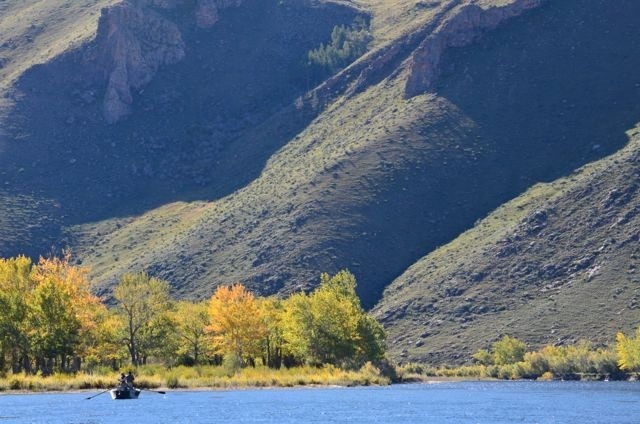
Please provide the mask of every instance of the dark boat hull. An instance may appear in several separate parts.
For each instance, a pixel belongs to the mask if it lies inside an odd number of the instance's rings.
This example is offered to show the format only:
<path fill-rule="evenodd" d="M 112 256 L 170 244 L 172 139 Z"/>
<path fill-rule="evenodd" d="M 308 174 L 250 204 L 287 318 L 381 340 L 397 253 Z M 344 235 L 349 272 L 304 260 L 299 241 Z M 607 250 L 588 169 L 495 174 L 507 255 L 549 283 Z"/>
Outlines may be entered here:
<path fill-rule="evenodd" d="M 137 399 L 141 391 L 142 390 L 131 388 L 120 388 L 112 389 L 110 392 L 112 399 L 116 400 L 127 399 Z"/>

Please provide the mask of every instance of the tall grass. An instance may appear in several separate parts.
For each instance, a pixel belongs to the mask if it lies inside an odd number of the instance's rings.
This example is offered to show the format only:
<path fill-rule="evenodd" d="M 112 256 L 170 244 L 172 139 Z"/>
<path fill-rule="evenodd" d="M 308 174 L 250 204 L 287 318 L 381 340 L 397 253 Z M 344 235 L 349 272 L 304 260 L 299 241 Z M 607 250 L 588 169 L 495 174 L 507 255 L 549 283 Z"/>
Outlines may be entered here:
<path fill-rule="evenodd" d="M 117 375 L 115 374 L 109 376 L 82 374 L 73 375 L 67 374 L 55 374 L 50 376 L 44 377 L 37 375 L 13 374 L 9 374 L 4 378 L 0 379 L 0 391 L 14 390 L 25 391 L 65 391 L 91 389 L 104 389 L 115 386 L 117 379 Z"/>
<path fill-rule="evenodd" d="M 143 366 L 132 370 L 136 376 L 135 385 L 141 388 L 157 388 L 164 387 L 172 389 L 213 388 L 286 387 L 317 385 L 334 385 L 345 386 L 368 385 L 390 385 L 390 380 L 381 374 L 379 370 L 368 362 L 360 370 L 352 371 L 343 370 L 333 366 L 284 368 L 277 370 L 262 366 L 244 368 L 231 375 L 225 367 L 217 366 L 178 367 L 168 368 L 160 366 Z M 60 374 L 45 377 L 20 374 L 10 374 L 0 380 L 0 391 L 16 390 L 27 391 L 63 391 L 93 389 L 107 389 L 115 386 L 120 372 L 113 372 L 103 375 L 78 374 L 74 375 Z"/>

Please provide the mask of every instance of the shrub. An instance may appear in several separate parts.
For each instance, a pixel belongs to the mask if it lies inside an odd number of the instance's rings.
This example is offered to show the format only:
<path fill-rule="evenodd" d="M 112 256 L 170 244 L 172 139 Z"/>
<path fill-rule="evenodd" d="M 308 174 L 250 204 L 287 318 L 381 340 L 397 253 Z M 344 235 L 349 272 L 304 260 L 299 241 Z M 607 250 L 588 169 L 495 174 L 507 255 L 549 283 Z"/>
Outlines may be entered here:
<path fill-rule="evenodd" d="M 536 376 L 540 376 L 546 373 L 550 372 L 549 358 L 539 351 L 535 352 L 528 352 L 525 354 L 524 361 L 528 363 L 531 369 L 532 374 Z"/>
<path fill-rule="evenodd" d="M 513 338 L 505 335 L 503 338 L 492 345 L 493 363 L 497 365 L 512 364 L 523 361 L 526 348 L 525 343 L 516 338 Z"/>
<path fill-rule="evenodd" d="M 473 359 L 477 362 L 482 365 L 492 365 L 493 363 L 493 356 L 489 351 L 485 349 L 482 349 L 478 351 L 473 355 Z"/>
<path fill-rule="evenodd" d="M 223 363 L 222 365 L 227 375 L 230 377 L 236 374 L 243 367 L 243 363 L 242 358 L 232 352 L 224 357 Z"/>
<path fill-rule="evenodd" d="M 169 376 L 166 381 L 167 388 L 174 389 L 178 388 L 179 386 L 179 380 L 177 376 L 171 375 L 173 376 Z"/>

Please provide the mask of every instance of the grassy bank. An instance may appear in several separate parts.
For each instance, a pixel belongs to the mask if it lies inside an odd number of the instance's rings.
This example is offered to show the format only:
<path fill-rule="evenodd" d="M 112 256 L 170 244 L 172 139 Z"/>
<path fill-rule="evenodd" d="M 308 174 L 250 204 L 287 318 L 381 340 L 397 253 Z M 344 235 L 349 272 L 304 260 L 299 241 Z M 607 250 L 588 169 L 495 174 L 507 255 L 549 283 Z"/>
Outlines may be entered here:
<path fill-rule="evenodd" d="M 245 368 L 233 373 L 223 367 L 206 366 L 192 367 L 177 367 L 169 369 L 158 366 L 145 366 L 133 370 L 136 377 L 136 386 L 141 388 L 198 389 L 204 388 L 217 389 L 225 389 L 259 387 L 287 387 L 317 385 L 333 386 L 384 385 L 390 384 L 390 379 L 382 375 L 375 366 L 367 364 L 359 370 L 353 371 L 342 370 L 334 366 L 284 368 L 276 370 L 265 367 Z M 91 374 L 79 373 L 74 375 L 58 374 L 45 377 L 20 374 L 8 375 L 0 380 L 0 391 L 67 391 L 93 389 L 107 389 L 116 385 L 119 372 L 104 372 Z"/>

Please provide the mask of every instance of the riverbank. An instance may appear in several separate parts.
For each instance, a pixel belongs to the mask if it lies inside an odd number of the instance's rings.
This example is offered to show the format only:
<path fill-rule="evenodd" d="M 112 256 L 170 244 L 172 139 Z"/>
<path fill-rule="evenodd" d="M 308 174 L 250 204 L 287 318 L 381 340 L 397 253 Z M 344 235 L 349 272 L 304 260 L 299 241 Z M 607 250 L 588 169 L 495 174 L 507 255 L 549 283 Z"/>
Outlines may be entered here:
<path fill-rule="evenodd" d="M 367 364 L 358 370 L 344 370 L 331 366 L 282 368 L 278 370 L 262 367 L 249 367 L 232 372 L 222 367 L 210 366 L 165 368 L 157 366 L 145 366 L 134 370 L 136 386 L 145 389 L 226 389 L 268 387 L 325 386 L 352 386 L 387 385 L 391 383 L 391 379 L 383 375 L 377 367 Z M 120 372 L 109 372 L 96 373 L 56 374 L 47 377 L 18 374 L 0 378 L 0 392 L 16 391 L 21 392 L 71 391 L 84 390 L 103 390 L 115 387 Z"/>

